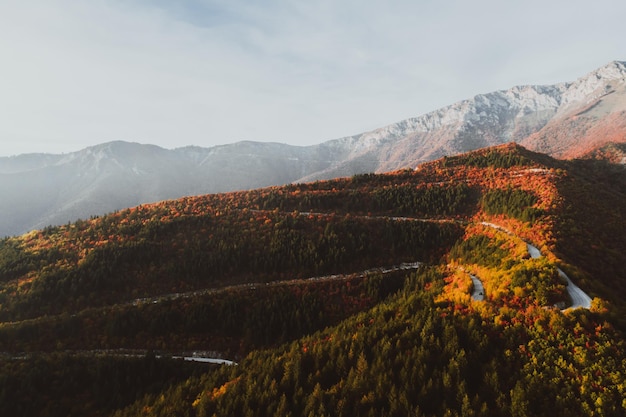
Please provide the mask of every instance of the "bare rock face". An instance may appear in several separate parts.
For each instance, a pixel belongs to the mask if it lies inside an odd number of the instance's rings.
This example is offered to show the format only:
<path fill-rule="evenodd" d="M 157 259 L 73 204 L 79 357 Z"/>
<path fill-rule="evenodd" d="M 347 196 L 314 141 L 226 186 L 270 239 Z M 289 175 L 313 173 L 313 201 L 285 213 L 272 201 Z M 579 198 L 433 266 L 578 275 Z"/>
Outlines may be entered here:
<path fill-rule="evenodd" d="M 351 138 L 371 144 L 366 151 L 379 162 L 377 172 L 414 166 L 419 163 L 444 156 L 513 141 L 521 144 L 530 149 L 562 158 L 576 157 L 608 142 L 626 142 L 626 63 L 615 61 L 571 83 L 565 83 L 549 86 L 520 86 L 502 91 L 479 95 L 433 112 Z"/>
<path fill-rule="evenodd" d="M 579 157 L 610 142 L 626 142 L 626 65 L 622 62 L 614 62 L 597 70 L 569 85 L 563 97 L 563 102 L 558 112 L 544 128 L 531 134 L 519 143 L 533 150 L 546 153 L 559 158 L 572 158 Z"/>
<path fill-rule="evenodd" d="M 168 150 L 155 146 L 121 142 L 111 142 L 64 155 L 32 154 L 0 159 L 0 237 L 24 232 L 52 224 L 59 224 L 140 204 L 185 196 L 254 188 L 407 168 L 413 168 L 422 162 L 498 144 L 516 142 L 530 149 L 560 158 L 581 157 L 610 142 L 626 143 L 626 63 L 614 61 L 573 82 L 544 86 L 521 86 L 476 96 L 421 116 L 404 120 L 375 130 L 306 147 L 293 146 L 277 143 L 244 142 L 209 148 L 190 147 Z"/>

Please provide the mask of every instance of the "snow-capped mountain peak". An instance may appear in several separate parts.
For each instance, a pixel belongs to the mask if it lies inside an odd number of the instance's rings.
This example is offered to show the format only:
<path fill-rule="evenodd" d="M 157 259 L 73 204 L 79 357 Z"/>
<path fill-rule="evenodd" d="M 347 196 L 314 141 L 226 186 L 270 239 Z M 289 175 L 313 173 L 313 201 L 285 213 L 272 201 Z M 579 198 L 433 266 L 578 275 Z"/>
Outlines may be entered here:
<path fill-rule="evenodd" d="M 618 88 L 626 83 L 626 62 L 614 61 L 580 78 L 574 82 L 566 84 L 567 88 L 563 95 L 562 102 L 563 106 L 565 107 L 580 103 L 589 103 Z"/>
<path fill-rule="evenodd" d="M 157 146 L 117 141 L 103 144 L 65 155 L 48 155 L 34 154 L 0 159 L 0 213 L 0 236 L 19 233 L 50 224 L 57 224 L 147 202 L 190 195 L 260 187 L 373 172 L 381 172 L 414 167 L 423 162 L 444 156 L 514 141 L 530 149 L 559 157 L 577 157 L 609 142 L 626 142 L 626 62 L 614 61 L 574 81 L 542 86 L 526 85 L 478 95 L 419 116 L 407 119 L 364 133 L 303 147 L 274 143 L 242 142 L 209 148 L 189 147 L 167 150 Z"/>

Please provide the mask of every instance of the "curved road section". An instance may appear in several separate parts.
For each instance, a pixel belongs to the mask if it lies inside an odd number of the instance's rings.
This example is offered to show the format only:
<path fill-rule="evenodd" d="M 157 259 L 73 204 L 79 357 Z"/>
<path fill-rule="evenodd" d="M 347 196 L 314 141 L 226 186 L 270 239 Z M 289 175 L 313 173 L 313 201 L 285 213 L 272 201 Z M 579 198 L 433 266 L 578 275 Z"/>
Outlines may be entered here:
<path fill-rule="evenodd" d="M 473 291 L 471 295 L 472 298 L 477 301 L 483 301 L 484 299 L 484 288 L 482 282 L 475 276 L 470 274 L 470 277 L 473 283 Z"/>
<path fill-rule="evenodd" d="M 580 308 L 590 309 L 591 305 L 591 299 L 586 293 L 573 283 L 567 275 L 559 268 L 558 270 L 559 276 L 565 279 L 567 283 L 567 287 L 566 288 L 570 297 L 572 301 L 572 306 L 563 310 L 571 309 Z"/>
<path fill-rule="evenodd" d="M 582 308 L 589 309 L 591 306 L 591 299 L 586 293 L 573 283 L 569 277 L 559 268 L 557 268 L 559 276 L 564 279 L 567 283 L 567 291 L 572 301 L 572 305 L 568 308 L 561 310 L 564 311 L 570 309 Z M 539 249 L 527 243 L 528 252 L 532 258 L 538 258 L 542 256 Z"/>

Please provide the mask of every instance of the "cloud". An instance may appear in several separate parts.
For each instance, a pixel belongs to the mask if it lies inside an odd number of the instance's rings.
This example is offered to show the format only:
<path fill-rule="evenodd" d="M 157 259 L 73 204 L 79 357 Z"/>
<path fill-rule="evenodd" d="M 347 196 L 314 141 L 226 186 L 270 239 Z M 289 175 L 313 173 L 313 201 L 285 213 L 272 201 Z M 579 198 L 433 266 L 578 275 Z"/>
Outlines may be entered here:
<path fill-rule="evenodd" d="M 208 146 L 242 140 L 282 141 L 297 144 L 310 144 L 367 130 L 426 112 L 473 95 L 518 84 L 569 81 L 613 59 L 624 59 L 621 42 L 626 32 L 619 20 L 626 8 L 620 2 L 600 1 L 591 6 L 583 2 L 528 2 L 344 1 L 280 1 L 200 0 L 124 2 L 120 0 L 78 2 L 67 0 L 26 1 L 0 4 L 0 53 L 3 57 L 0 81 L 0 112 L 6 120 L 0 126 L 0 155 L 31 151 L 68 151 L 111 140 L 130 140 L 170 147 L 192 144 Z"/>

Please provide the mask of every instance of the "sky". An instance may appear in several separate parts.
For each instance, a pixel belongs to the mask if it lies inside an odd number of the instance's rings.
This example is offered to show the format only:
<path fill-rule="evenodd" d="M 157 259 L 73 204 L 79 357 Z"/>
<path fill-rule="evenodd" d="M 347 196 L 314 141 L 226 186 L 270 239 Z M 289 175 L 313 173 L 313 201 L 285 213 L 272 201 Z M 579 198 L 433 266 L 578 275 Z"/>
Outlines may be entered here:
<path fill-rule="evenodd" d="M 310 145 L 363 132 L 423 114 L 476 95 L 521 85 L 572 81 L 614 60 L 626 60 L 626 3 L 622 0 L 516 0 L 462 1 L 440 0 L 283 0 L 86 0 L 1 0 L 0 5 L 0 156 L 39 152 L 66 153 L 114 140 L 154 144 L 170 149 L 190 145 L 207 147 L 245 140 Z"/>

